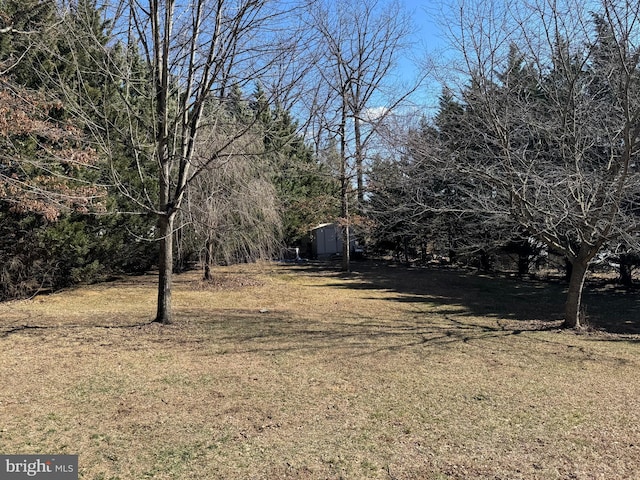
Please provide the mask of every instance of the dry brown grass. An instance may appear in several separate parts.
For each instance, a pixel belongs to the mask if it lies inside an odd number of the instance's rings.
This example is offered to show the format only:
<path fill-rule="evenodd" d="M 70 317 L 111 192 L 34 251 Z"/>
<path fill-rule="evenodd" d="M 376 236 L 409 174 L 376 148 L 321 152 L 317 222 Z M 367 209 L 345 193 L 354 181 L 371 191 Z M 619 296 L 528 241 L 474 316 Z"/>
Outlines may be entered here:
<path fill-rule="evenodd" d="M 640 478 L 640 346 L 635 335 L 578 334 L 556 330 L 563 287 L 471 276 L 449 271 L 357 266 L 360 272 L 347 276 L 312 266 L 264 265 L 220 268 L 214 285 L 201 284 L 196 273 L 178 276 L 174 297 L 176 324 L 164 327 L 147 323 L 154 310 L 154 277 L 139 277 L 0 305 L 0 416 L 0 453 L 79 453 L 82 479 L 163 479 L 617 479 Z M 608 305 L 623 325 L 637 326 L 637 298 L 615 297 Z M 590 298 L 595 321 L 611 321 L 595 293 Z"/>

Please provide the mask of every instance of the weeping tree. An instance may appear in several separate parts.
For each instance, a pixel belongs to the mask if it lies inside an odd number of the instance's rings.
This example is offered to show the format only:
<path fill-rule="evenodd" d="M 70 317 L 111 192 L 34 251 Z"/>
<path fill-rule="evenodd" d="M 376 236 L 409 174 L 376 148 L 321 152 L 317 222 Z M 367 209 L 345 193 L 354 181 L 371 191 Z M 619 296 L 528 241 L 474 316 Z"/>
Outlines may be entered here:
<path fill-rule="evenodd" d="M 92 7 L 110 21 L 105 24 L 110 41 L 102 48 L 108 52 L 101 64 L 94 65 L 96 76 L 105 75 L 111 83 L 119 86 L 117 112 L 102 107 L 101 100 L 85 81 L 70 83 L 59 77 L 59 86 L 64 93 L 74 114 L 86 119 L 86 128 L 92 132 L 103 153 L 111 158 L 115 185 L 139 210 L 153 213 L 157 219 L 156 236 L 159 243 L 159 272 L 156 322 L 172 323 L 171 295 L 176 217 L 183 207 L 190 186 L 214 166 L 235 161 L 238 146 L 246 143 L 256 119 L 230 125 L 224 116 L 216 117 L 215 112 L 206 112 L 213 105 L 220 105 L 233 96 L 233 90 L 261 77 L 268 84 L 290 77 L 282 74 L 291 47 L 293 22 L 285 20 L 292 6 L 283 1 L 227 0 L 181 2 L 176 0 L 139 2 L 134 0 L 97 2 Z M 76 15 L 71 5 L 65 28 L 69 44 L 91 45 L 102 41 L 99 35 L 85 35 L 90 29 L 82 28 L 81 21 L 93 21 L 91 16 Z M 125 166 L 116 160 L 115 152 L 121 148 L 112 139 L 125 139 L 130 161 Z M 203 135 L 210 135 L 215 130 L 216 143 L 207 142 Z M 285 87 L 281 84 L 271 90 L 281 92 Z M 201 144 L 207 144 L 211 149 L 202 151 Z"/>
<path fill-rule="evenodd" d="M 452 41 L 461 54 L 461 76 L 467 82 L 457 90 L 459 107 L 446 132 L 454 140 L 445 144 L 422 144 L 425 159 L 446 176 L 457 182 L 459 209 L 487 213 L 498 219 L 515 222 L 533 237 L 566 256 L 572 267 L 564 313 L 565 327 L 579 327 L 582 320 L 582 292 L 590 261 L 609 240 L 622 240 L 632 245 L 637 243 L 638 172 L 637 157 L 640 138 L 640 43 L 640 6 L 637 2 L 604 0 L 587 4 L 573 0 L 536 0 L 532 2 L 460 2 L 448 20 Z"/>
<path fill-rule="evenodd" d="M 277 194 L 270 175 L 270 167 L 260 135 L 260 128 L 255 128 L 253 134 L 245 136 L 242 142 L 238 141 L 215 162 L 210 162 L 205 170 L 189 184 L 184 204 L 178 219 L 183 234 L 181 239 L 188 251 L 197 251 L 204 269 L 204 280 L 212 280 L 211 265 L 245 262 L 274 257 L 280 246 L 281 215 Z M 218 129 L 204 128 L 194 157 L 206 157 L 208 152 L 220 148 L 220 142 L 226 142 L 226 135 Z M 232 112 L 217 112 L 216 117 L 228 116 L 226 128 L 234 130 L 241 128 L 235 124 L 252 119 L 247 108 L 239 109 L 234 107 Z"/>

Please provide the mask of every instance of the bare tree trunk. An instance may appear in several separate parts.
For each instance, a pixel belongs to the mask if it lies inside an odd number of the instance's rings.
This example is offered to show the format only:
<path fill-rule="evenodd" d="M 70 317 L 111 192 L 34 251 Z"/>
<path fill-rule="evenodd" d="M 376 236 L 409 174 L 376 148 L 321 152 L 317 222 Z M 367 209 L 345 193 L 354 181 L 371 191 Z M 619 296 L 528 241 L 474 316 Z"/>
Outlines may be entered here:
<path fill-rule="evenodd" d="M 633 276 L 632 276 L 634 264 L 634 260 L 631 254 L 621 254 L 619 258 L 619 280 L 622 285 L 626 287 L 631 287 L 633 284 Z"/>
<path fill-rule="evenodd" d="M 160 236 L 160 247 L 159 268 L 158 287 L 157 312 L 154 322 L 160 323 L 167 325 L 172 323 L 171 295 L 171 291 L 173 268 L 173 232 L 174 214 L 160 216 L 159 226 Z"/>
<path fill-rule="evenodd" d="M 518 254 L 518 276 L 523 277 L 529 273 L 530 267 L 530 256 L 528 252 L 524 252 L 521 250 Z"/>
<path fill-rule="evenodd" d="M 350 237 L 349 226 L 348 224 L 343 227 L 342 232 L 343 243 L 342 248 L 342 270 L 346 272 L 351 272 L 350 263 Z"/>
<path fill-rule="evenodd" d="M 582 294 L 588 268 L 590 257 L 581 251 L 577 258 L 573 260 L 566 301 L 565 306 L 564 323 L 564 327 L 569 328 L 579 328 L 581 325 L 581 316 Z"/>
<path fill-rule="evenodd" d="M 343 218 L 343 223 L 341 232 L 342 238 L 342 270 L 350 273 L 350 233 L 349 208 L 348 195 L 349 191 L 348 186 L 348 178 L 343 174 L 342 182 L 341 205 L 341 214 Z"/>
<path fill-rule="evenodd" d="M 362 208 L 364 204 L 364 177 L 363 168 L 364 161 L 361 126 L 359 117 L 360 113 L 358 111 L 354 119 L 354 132 L 355 154 L 356 167 L 357 185 L 357 199 L 358 201 L 356 211 L 358 214 L 362 214 Z"/>
<path fill-rule="evenodd" d="M 405 262 L 407 266 L 411 265 L 410 257 L 409 256 L 409 244 L 407 236 L 403 236 L 403 247 Z"/>
<path fill-rule="evenodd" d="M 205 243 L 205 247 L 204 270 L 204 281 L 211 281 L 212 279 L 211 266 L 213 262 L 213 243 L 209 238 Z"/>
<path fill-rule="evenodd" d="M 347 108 L 348 105 L 346 95 L 346 91 L 342 91 L 343 96 L 341 104 L 341 113 L 339 129 L 340 145 L 340 170 L 341 192 L 341 215 L 343 220 L 342 231 L 342 270 L 350 273 L 350 234 L 349 230 L 350 226 L 349 211 L 349 186 L 350 180 L 348 176 L 348 163 L 347 149 L 346 126 L 348 113 Z"/>

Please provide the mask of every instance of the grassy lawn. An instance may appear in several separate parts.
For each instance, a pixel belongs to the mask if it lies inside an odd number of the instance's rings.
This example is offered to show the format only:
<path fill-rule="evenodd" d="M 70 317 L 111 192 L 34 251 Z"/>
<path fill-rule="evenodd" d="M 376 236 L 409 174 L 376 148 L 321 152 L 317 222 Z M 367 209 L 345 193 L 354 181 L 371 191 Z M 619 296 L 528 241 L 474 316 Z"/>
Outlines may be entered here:
<path fill-rule="evenodd" d="M 350 277 L 315 265 L 268 265 L 219 268 L 214 285 L 203 285 L 197 272 L 177 276 L 174 297 L 175 324 L 164 327 L 147 323 L 155 311 L 155 277 L 138 277 L 0 305 L 0 453 L 79 453 L 80 478 L 93 480 L 164 479 L 623 479 L 640 478 L 640 295 L 592 290 L 586 296 L 591 323 L 614 333 L 577 333 L 559 331 L 564 285 L 499 279 L 449 271 L 359 264 Z"/>

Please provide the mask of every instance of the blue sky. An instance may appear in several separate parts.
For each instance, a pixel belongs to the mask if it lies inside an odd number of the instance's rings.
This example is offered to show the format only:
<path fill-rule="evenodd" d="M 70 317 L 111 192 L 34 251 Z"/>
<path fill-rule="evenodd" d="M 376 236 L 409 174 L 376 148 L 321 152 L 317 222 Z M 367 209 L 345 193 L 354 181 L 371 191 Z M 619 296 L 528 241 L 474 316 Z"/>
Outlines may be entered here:
<path fill-rule="evenodd" d="M 441 49 L 445 44 L 442 33 L 436 19 L 437 11 L 433 1 L 425 0 L 401 0 L 408 12 L 412 14 L 413 20 L 418 31 L 416 33 L 416 39 L 421 42 L 431 51 Z"/>
<path fill-rule="evenodd" d="M 399 74 L 409 79 L 415 78 L 426 68 L 431 68 L 425 65 L 435 59 L 441 60 L 447 44 L 437 20 L 438 8 L 433 0 L 399 0 L 411 16 L 415 29 L 415 33 L 412 41 L 414 48 L 411 57 L 404 58 L 400 62 Z M 431 75 L 425 85 L 414 97 L 414 101 L 428 110 L 432 110 L 435 106 L 442 87 Z"/>

